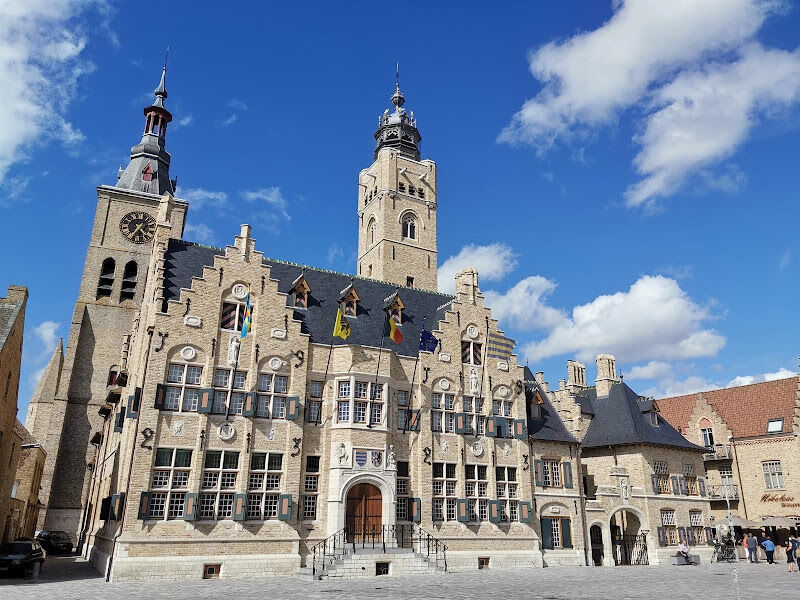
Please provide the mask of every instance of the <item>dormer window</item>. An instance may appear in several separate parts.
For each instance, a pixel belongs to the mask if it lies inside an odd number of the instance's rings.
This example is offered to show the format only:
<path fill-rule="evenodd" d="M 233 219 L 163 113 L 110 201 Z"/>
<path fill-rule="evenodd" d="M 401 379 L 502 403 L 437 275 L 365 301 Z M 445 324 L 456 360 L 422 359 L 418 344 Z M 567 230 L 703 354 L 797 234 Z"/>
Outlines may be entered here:
<path fill-rule="evenodd" d="M 385 310 L 387 310 L 389 317 L 393 319 L 398 325 L 402 325 L 402 312 L 404 308 L 402 301 L 397 293 L 394 293 L 388 300 L 385 306 Z"/>
<path fill-rule="evenodd" d="M 651 411 L 649 412 L 650 418 L 650 424 L 655 427 L 659 426 L 658 417 L 658 412 L 656 411 Z"/>
<path fill-rule="evenodd" d="M 304 309 L 308 307 L 309 294 L 311 290 L 303 273 L 293 282 L 290 292 L 292 295 L 292 303 L 295 308 Z"/>
<path fill-rule="evenodd" d="M 344 315 L 353 317 L 357 317 L 357 306 L 359 298 L 351 282 L 341 293 L 339 300 Z"/>
<path fill-rule="evenodd" d="M 344 314 L 348 316 L 356 316 L 356 301 L 346 301 L 344 305 Z"/>

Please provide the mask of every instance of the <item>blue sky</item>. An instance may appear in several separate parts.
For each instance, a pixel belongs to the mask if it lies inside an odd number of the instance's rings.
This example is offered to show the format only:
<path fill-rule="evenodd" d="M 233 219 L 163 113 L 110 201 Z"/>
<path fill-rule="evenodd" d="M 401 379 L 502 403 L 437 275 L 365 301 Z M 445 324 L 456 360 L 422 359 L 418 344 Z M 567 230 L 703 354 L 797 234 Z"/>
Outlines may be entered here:
<path fill-rule="evenodd" d="M 495 315 L 518 342 L 519 355 L 554 385 L 565 375 L 567 358 L 583 359 L 593 380 L 595 353 L 614 353 L 627 382 L 643 394 L 667 395 L 791 375 L 797 369 L 800 244 L 798 240 L 800 96 L 800 14 L 796 3 L 752 0 L 508 3 L 501 8 L 487 3 L 237 3 L 169 2 L 147 8 L 135 3 L 14 0 L 0 5 L 0 147 L 0 286 L 23 284 L 30 288 L 19 413 L 23 419 L 36 379 L 60 336 L 67 337 L 99 185 L 112 184 L 143 128 L 142 108 L 151 102 L 166 47 L 170 46 L 167 105 L 175 117 L 166 137 L 180 196 L 191 202 L 186 238 L 216 245 L 230 244 L 241 222 L 252 222 L 259 247 L 268 256 L 349 272 L 355 271 L 357 173 L 372 161 L 373 132 L 393 90 L 395 62 L 400 61 L 401 87 L 423 135 L 422 153 L 439 167 L 439 249 L 443 291 L 457 268 L 475 264 Z"/>

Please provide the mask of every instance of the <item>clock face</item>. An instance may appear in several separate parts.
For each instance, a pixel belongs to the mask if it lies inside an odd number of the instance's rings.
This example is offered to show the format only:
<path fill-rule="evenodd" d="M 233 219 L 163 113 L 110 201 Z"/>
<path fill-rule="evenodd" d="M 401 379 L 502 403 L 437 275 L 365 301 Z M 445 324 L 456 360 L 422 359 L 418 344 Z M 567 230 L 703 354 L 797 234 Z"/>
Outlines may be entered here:
<path fill-rule="evenodd" d="M 120 230 L 124 237 L 133 243 L 140 244 L 148 242 L 154 237 L 156 222 L 153 216 L 145 212 L 135 211 L 127 214 L 123 217 L 120 223 Z"/>

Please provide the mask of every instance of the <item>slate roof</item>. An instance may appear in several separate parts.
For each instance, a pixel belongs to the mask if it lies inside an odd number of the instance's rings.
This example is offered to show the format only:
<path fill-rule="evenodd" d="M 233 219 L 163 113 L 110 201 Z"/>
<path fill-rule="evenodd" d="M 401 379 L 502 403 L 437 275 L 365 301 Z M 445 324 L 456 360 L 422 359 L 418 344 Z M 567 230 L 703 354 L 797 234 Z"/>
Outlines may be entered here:
<path fill-rule="evenodd" d="M 612 385 L 609 396 L 597 397 L 595 387 L 582 391 L 581 395 L 591 403 L 594 414 L 582 443 L 583 448 L 601 447 L 616 445 L 650 444 L 683 448 L 690 450 L 704 451 L 705 449 L 689 442 L 665 419 L 659 415 L 658 426 L 652 426 L 646 412 L 652 408 L 652 402 L 639 400 L 639 395 L 624 383 L 617 383 Z"/>
<path fill-rule="evenodd" d="M 797 396 L 799 383 L 797 375 L 789 378 L 729 388 L 710 391 L 656 400 L 663 416 L 674 426 L 686 430 L 698 396 L 700 394 L 723 419 L 735 438 L 761 436 L 766 435 L 767 422 L 772 419 L 783 419 L 782 433 L 791 433 L 796 404 L 800 401 Z"/>
<path fill-rule="evenodd" d="M 567 430 L 563 421 L 557 413 L 548 396 L 535 380 L 534 376 L 528 366 L 524 367 L 526 400 L 530 402 L 537 388 L 544 403 L 540 405 L 540 412 L 541 418 L 535 419 L 528 417 L 528 435 L 536 440 L 550 441 L 570 443 L 578 443 L 577 439 Z"/>
<path fill-rule="evenodd" d="M 0 302 L 0 350 L 4 345 L 6 340 L 16 320 L 17 315 L 21 307 L 21 303 L 9 302 Z"/>
<path fill-rule="evenodd" d="M 401 332 L 404 338 L 399 346 L 389 339 L 384 340 L 384 347 L 404 356 L 417 356 L 420 331 L 425 318 L 427 330 L 435 330 L 454 296 L 406 287 L 268 258 L 264 258 L 264 264 L 271 267 L 270 278 L 278 280 L 278 290 L 288 294 L 299 275 L 303 273 L 310 288 L 307 309 L 294 309 L 294 318 L 302 321 L 302 332 L 309 334 L 313 343 L 330 344 L 340 296 L 343 290 L 352 283 L 360 299 L 358 303 L 356 317 L 348 317 L 352 332 L 346 341 L 334 337 L 334 346 L 357 345 L 379 347 L 385 323 L 384 301 L 398 290 L 405 307 L 402 312 Z M 170 240 L 165 256 L 165 288 L 164 295 L 167 300 L 179 300 L 180 288 L 190 288 L 192 276 L 202 276 L 203 266 L 214 266 L 213 256 L 224 256 L 224 250 L 180 240 Z M 292 295 L 287 296 L 287 306 L 292 306 Z M 256 313 L 253 326 L 259 327 Z"/>

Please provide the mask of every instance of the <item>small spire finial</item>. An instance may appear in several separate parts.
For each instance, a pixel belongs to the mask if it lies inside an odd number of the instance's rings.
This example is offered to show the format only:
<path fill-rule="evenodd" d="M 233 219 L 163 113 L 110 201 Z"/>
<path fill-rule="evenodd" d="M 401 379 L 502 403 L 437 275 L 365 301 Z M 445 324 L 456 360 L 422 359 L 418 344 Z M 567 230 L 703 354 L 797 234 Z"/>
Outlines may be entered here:
<path fill-rule="evenodd" d="M 405 101 L 405 99 L 399 87 L 399 61 L 396 64 L 396 88 L 394 93 L 390 100 L 392 104 L 396 107 L 397 111 L 400 112 L 400 110 Z"/>
<path fill-rule="evenodd" d="M 170 48 L 169 46 L 168 46 L 165 53 L 165 58 L 163 70 L 164 68 L 165 72 L 167 68 L 168 56 Z"/>
<path fill-rule="evenodd" d="M 400 91 L 399 90 L 399 62 L 397 62 L 396 65 L 396 90 Z"/>

